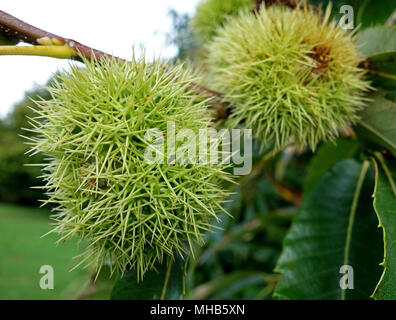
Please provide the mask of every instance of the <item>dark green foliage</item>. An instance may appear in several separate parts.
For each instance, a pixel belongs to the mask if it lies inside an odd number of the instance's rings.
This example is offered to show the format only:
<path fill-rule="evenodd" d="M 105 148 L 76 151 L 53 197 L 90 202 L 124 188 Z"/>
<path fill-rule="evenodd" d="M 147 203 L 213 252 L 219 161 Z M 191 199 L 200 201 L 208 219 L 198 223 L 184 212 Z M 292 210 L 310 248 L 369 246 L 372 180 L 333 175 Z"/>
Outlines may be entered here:
<path fill-rule="evenodd" d="M 170 264 L 167 262 L 162 263 L 155 268 L 158 270 L 151 270 L 146 275 L 147 280 L 139 282 L 136 270 L 132 270 L 126 273 L 118 279 L 111 293 L 111 299 L 116 300 L 157 300 L 161 299 L 174 300 L 180 299 L 183 295 L 184 267 L 184 261 L 178 258 Z"/>
<path fill-rule="evenodd" d="M 262 178 L 258 178 L 236 189 L 227 208 L 233 217 L 224 217 L 223 223 L 218 226 L 223 228 L 207 234 L 206 245 L 200 249 L 195 260 L 191 259 L 189 270 L 190 297 L 196 299 L 271 299 L 271 294 L 278 279 L 278 275 L 273 275 L 273 271 L 281 251 L 283 239 L 295 213 L 295 208 L 291 203 L 285 200 L 272 184 Z M 272 161 L 270 166 L 274 166 L 280 159 Z M 286 172 L 293 171 L 288 166 Z M 303 176 L 299 175 L 300 184 Z M 268 177 L 269 181 L 274 178 Z"/>
<path fill-rule="evenodd" d="M 395 5 L 394 0 L 382 0 L 379 2 L 376 0 L 332 0 L 333 8 L 332 14 L 336 19 L 340 19 L 343 14 L 340 12 L 340 8 L 345 5 L 350 5 L 354 10 L 355 26 L 362 24 L 363 27 L 367 27 L 375 25 L 381 25 L 385 23 L 395 9 Z M 327 5 L 331 1 L 327 0 L 310 0 L 309 2 L 317 6 L 321 5 L 323 7 Z"/>

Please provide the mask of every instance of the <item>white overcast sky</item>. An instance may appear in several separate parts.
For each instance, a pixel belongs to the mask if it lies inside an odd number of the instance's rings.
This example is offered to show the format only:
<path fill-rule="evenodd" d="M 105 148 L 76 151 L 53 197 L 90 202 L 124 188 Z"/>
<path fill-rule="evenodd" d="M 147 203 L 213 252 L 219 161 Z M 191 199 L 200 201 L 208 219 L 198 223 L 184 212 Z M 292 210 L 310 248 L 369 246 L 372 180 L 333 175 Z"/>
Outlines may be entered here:
<path fill-rule="evenodd" d="M 73 39 L 94 48 L 128 59 L 131 55 L 134 43 L 137 48 L 142 44 L 146 47 L 147 57 L 157 56 L 170 57 L 176 53 L 176 48 L 166 47 L 166 38 L 164 34 L 171 30 L 171 20 L 167 13 L 171 7 L 181 13 L 193 13 L 199 0 L 69 0 L 65 1 L 53 0 L 0 0 L 0 9 L 35 26 L 64 37 Z M 13 104 L 22 99 L 25 91 L 30 89 L 37 85 L 44 85 L 54 71 L 68 66 L 67 61 L 53 58 L 21 56 L 0 56 L 0 117 L 4 117 L 12 108 Z"/>

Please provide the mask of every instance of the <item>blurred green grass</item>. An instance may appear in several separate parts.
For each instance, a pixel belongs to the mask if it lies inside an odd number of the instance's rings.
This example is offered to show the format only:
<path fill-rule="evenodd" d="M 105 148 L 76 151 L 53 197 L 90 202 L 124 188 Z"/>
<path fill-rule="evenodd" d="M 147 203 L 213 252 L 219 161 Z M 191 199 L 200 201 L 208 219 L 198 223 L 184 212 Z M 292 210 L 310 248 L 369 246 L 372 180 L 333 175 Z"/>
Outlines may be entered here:
<path fill-rule="evenodd" d="M 81 295 L 84 289 L 88 285 L 90 278 L 90 271 L 79 267 L 70 272 L 73 267 L 78 263 L 78 259 L 72 259 L 82 251 L 85 243 L 79 243 L 75 238 L 58 245 L 55 244 L 57 236 L 53 234 L 40 238 L 51 229 L 48 210 L 0 204 L 0 299 L 74 299 Z M 51 265 L 54 269 L 54 290 L 42 290 L 38 284 L 43 275 L 39 273 L 41 265 Z M 94 298 L 101 298 L 100 294 Z"/>

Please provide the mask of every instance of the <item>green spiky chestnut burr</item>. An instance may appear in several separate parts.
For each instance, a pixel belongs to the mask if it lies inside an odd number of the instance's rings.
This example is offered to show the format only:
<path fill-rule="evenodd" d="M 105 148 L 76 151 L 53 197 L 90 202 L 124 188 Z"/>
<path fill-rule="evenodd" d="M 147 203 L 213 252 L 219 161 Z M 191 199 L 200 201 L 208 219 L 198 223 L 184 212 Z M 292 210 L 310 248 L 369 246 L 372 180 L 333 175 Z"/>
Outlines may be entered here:
<path fill-rule="evenodd" d="M 198 5 L 196 13 L 192 20 L 192 26 L 195 33 L 202 42 L 204 43 L 212 39 L 212 38 L 216 33 L 216 29 L 221 26 L 222 26 L 225 21 L 227 16 L 233 16 L 238 14 L 239 10 L 248 8 L 251 9 L 253 8 L 253 4 L 252 0 L 204 0 Z"/>
<path fill-rule="evenodd" d="M 224 27 L 218 30 L 217 34 L 208 46 L 208 67 L 210 83 L 213 88 L 223 93 L 226 100 L 232 103 L 232 115 L 228 124 L 233 127 L 241 123 L 252 129 L 253 135 L 261 140 L 263 144 L 273 141 L 278 148 L 293 142 L 300 150 L 310 146 L 313 150 L 320 141 L 334 139 L 340 131 L 358 119 L 357 112 L 365 103 L 364 94 L 370 87 L 368 82 L 364 80 L 364 71 L 358 67 L 361 59 L 356 46 L 354 33 L 349 30 L 344 30 L 334 21 L 330 20 L 330 5 L 323 15 L 303 5 L 294 9 L 278 6 L 262 7 L 258 14 L 246 10 L 237 16 L 229 18 Z"/>
<path fill-rule="evenodd" d="M 148 63 L 143 58 L 133 58 L 132 63 L 111 59 L 100 61 L 85 61 L 85 67 L 80 69 L 72 64 L 69 71 L 61 73 L 50 88 L 51 100 L 38 102 L 38 116 L 32 120 L 37 135 L 32 142 L 32 153 L 41 152 L 51 158 L 44 168 L 45 189 L 48 196 L 47 202 L 55 205 L 54 217 L 56 226 L 53 231 L 60 233 L 60 242 L 75 235 L 88 240 L 89 245 L 81 261 L 93 265 L 98 271 L 106 263 L 115 271 L 123 272 L 136 267 L 139 277 L 168 257 L 172 258 L 190 251 L 196 243 L 202 243 L 202 232 L 211 229 L 211 222 L 222 208 L 221 202 L 227 194 L 220 185 L 229 178 L 221 164 L 181 164 L 177 162 L 151 163 L 144 158 L 148 143 L 145 139 L 146 132 L 153 128 L 166 133 L 168 121 L 175 123 L 176 129 L 191 129 L 195 133 L 212 125 L 208 113 L 208 101 L 197 95 L 191 88 L 194 77 L 190 71 L 181 66 L 166 66 L 158 60 Z"/>

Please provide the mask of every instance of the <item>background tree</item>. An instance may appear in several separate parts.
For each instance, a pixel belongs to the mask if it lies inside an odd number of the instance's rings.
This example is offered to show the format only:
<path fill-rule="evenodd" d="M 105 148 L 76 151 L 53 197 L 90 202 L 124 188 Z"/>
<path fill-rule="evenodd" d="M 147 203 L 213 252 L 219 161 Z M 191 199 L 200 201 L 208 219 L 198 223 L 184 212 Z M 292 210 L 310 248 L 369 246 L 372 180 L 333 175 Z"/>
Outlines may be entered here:
<path fill-rule="evenodd" d="M 22 136 L 32 136 L 32 133 L 24 129 L 32 129 L 29 118 L 33 117 L 34 113 L 33 110 L 36 106 L 32 100 L 49 99 L 49 92 L 45 89 L 39 87 L 25 93 L 25 97 L 18 103 L 14 107 L 5 119 L 0 120 L 0 202 L 12 203 L 26 205 L 39 205 L 39 200 L 43 200 L 43 192 L 39 189 L 34 189 L 31 187 L 38 187 L 42 181 L 38 178 L 41 174 L 41 168 L 31 165 L 43 162 L 43 156 L 40 154 L 30 157 L 25 154 L 29 149 L 26 142 Z"/>

